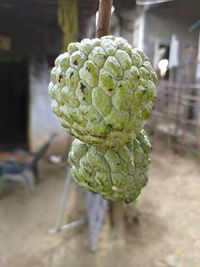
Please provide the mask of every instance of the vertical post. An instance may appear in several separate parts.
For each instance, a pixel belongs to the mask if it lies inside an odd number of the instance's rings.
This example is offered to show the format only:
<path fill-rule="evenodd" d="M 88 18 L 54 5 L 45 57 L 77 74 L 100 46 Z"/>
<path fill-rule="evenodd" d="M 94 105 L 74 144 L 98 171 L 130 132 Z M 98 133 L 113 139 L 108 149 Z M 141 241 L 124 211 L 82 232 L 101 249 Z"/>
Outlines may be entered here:
<path fill-rule="evenodd" d="M 197 105 L 197 134 L 196 139 L 198 152 L 199 158 L 200 156 L 200 103 L 198 100 Z M 200 82 L 200 32 L 199 30 L 199 35 L 198 52 L 197 60 L 196 77 L 196 83 L 199 84 Z M 197 88 L 197 93 L 198 97 L 200 96 L 200 92 Z"/>
<path fill-rule="evenodd" d="M 112 6 L 113 2 L 113 0 L 99 0 L 99 11 L 97 23 L 96 33 L 96 37 L 100 38 L 101 37 L 109 34 L 110 25 L 111 13 Z M 123 233 L 123 219 L 124 215 L 123 204 L 122 202 L 112 202 L 114 203 L 110 203 L 111 207 L 111 220 L 113 224 L 114 228 L 114 233 L 117 238 L 118 238 L 122 237 Z"/>
<path fill-rule="evenodd" d="M 197 115 L 197 126 L 196 143 L 198 151 L 198 155 L 200 158 L 200 103 L 198 100 L 196 109 Z M 199 30 L 199 34 L 198 49 L 197 61 L 196 68 L 196 85 L 199 85 L 200 81 L 200 32 Z M 200 95 L 200 91 L 197 89 L 196 88 L 197 92 L 197 96 L 199 99 Z"/>
<path fill-rule="evenodd" d="M 200 30 L 199 33 L 199 37 L 198 50 L 197 61 L 196 76 L 196 82 L 199 83 L 200 81 Z"/>

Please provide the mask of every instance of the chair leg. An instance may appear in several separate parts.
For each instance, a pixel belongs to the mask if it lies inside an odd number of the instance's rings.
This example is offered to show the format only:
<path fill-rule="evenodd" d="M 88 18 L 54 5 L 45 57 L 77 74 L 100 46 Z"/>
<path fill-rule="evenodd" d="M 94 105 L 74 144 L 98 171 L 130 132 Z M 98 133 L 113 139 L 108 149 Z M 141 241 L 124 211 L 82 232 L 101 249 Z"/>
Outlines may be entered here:
<path fill-rule="evenodd" d="M 28 170 L 23 173 L 24 183 L 33 193 L 35 186 L 35 179 L 34 175 L 31 170 Z"/>
<path fill-rule="evenodd" d="M 35 183 L 38 183 L 40 180 L 39 172 L 38 167 L 37 165 L 34 165 L 32 169 L 33 169 L 33 173 L 35 178 Z"/>

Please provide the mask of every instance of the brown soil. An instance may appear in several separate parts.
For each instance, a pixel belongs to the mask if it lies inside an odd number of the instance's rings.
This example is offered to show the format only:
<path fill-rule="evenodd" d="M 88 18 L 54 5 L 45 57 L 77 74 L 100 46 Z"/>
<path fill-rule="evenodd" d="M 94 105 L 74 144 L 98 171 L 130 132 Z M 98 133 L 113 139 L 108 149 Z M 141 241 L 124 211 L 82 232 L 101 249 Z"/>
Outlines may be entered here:
<path fill-rule="evenodd" d="M 186 157 L 182 157 L 163 148 L 158 148 L 152 154 L 152 160 L 149 183 L 143 191 L 136 205 L 129 205 L 125 207 L 125 232 L 118 240 L 114 237 L 108 216 L 106 216 L 98 244 L 97 252 L 91 252 L 88 235 L 87 225 L 78 230 L 61 233 L 52 236 L 47 233 L 55 224 L 58 207 L 64 183 L 65 171 L 63 167 L 52 165 L 44 161 L 41 164 L 41 181 L 37 186 L 33 195 L 18 185 L 13 186 L 7 196 L 0 200 L 0 267 L 120 267 L 124 266 L 129 267 L 200 267 L 200 169 L 199 162 Z M 82 216 L 84 212 L 84 204 L 76 198 L 76 189 L 73 185 L 65 219 L 69 221 Z"/>

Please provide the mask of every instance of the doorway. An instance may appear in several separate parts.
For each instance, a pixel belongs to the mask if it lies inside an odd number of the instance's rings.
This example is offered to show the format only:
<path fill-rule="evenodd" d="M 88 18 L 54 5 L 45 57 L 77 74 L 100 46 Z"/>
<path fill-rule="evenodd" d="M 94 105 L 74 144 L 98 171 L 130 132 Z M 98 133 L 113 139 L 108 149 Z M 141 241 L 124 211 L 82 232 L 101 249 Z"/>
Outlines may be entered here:
<path fill-rule="evenodd" d="M 0 150 L 11 150 L 15 148 L 27 148 L 28 138 L 28 119 L 27 121 L 28 115 L 28 64 L 24 59 L 20 58 L 21 59 L 7 59 L 3 61 L 0 61 Z"/>

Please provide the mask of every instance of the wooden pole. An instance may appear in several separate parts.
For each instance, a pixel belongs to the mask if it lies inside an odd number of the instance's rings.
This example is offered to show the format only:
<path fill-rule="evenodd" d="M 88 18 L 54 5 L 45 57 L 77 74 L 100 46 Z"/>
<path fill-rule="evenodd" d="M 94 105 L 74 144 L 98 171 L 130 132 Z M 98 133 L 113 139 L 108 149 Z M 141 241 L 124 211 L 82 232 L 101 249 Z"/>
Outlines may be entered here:
<path fill-rule="evenodd" d="M 99 0 L 99 14 L 97 24 L 96 33 L 96 37 L 101 38 L 99 37 L 105 36 L 109 34 L 110 26 L 111 13 L 111 9 L 113 4 L 113 0 Z"/>
<path fill-rule="evenodd" d="M 99 0 L 99 14 L 97 22 L 96 33 L 96 37 L 101 38 L 99 37 L 105 36 L 109 34 L 110 26 L 111 15 L 111 11 L 113 3 L 113 0 Z M 114 227 L 114 234 L 115 238 L 120 239 L 122 239 L 124 230 L 123 224 L 124 214 L 123 203 L 121 202 L 111 202 L 110 205 L 111 209 L 110 210 L 111 221 Z"/>

